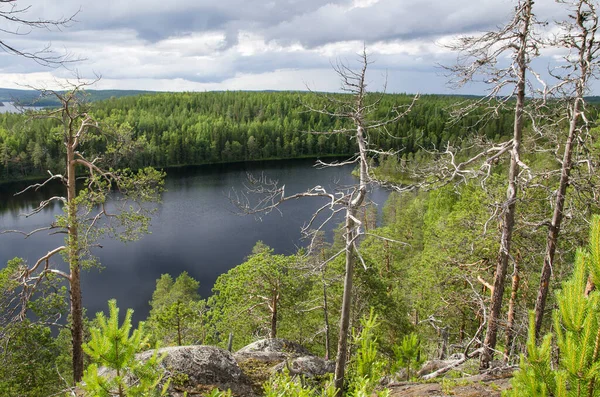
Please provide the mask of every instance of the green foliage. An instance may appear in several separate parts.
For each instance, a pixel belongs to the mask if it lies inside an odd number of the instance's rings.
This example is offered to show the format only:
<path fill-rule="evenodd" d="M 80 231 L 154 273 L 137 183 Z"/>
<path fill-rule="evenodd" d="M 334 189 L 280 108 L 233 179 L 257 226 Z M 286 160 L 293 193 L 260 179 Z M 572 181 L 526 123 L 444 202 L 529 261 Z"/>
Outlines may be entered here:
<path fill-rule="evenodd" d="M 378 353 L 376 332 L 378 325 L 377 316 L 372 308 L 369 317 L 363 317 L 360 322 L 361 326 L 361 332 L 353 332 L 353 341 L 355 352 L 349 370 L 346 395 L 350 397 L 369 397 L 373 395 L 381 397 L 389 396 L 390 390 L 374 391 L 384 371 L 385 362 Z M 331 377 L 323 386 L 312 386 L 308 384 L 307 380 L 301 377 L 291 377 L 285 369 L 282 373 L 274 375 L 269 381 L 264 384 L 265 397 L 332 397 L 337 394 Z"/>
<path fill-rule="evenodd" d="M 231 390 L 223 391 L 221 391 L 217 389 L 213 389 L 210 393 L 205 396 L 208 397 L 232 397 L 232 393 Z"/>
<path fill-rule="evenodd" d="M 528 357 L 521 356 L 521 369 L 515 376 L 513 382 L 513 390 L 505 395 L 512 396 L 600 396 L 600 385 L 597 380 L 600 369 L 600 313 L 599 309 L 600 293 L 596 288 L 587 288 L 588 284 L 597 286 L 595 276 L 600 268 L 600 216 L 596 215 L 592 218 L 589 245 L 588 249 L 579 249 L 576 254 L 574 273 L 567 281 L 563 282 L 562 289 L 556 293 L 558 308 L 553 314 L 556 345 L 559 353 L 558 368 L 551 368 L 551 335 L 547 335 L 539 347 L 535 344 L 533 316 L 531 317 L 528 344 Z"/>
<path fill-rule="evenodd" d="M 404 336 L 400 344 L 394 346 L 393 349 L 395 357 L 395 363 L 392 367 L 392 371 L 395 372 L 401 367 L 407 369 L 407 378 L 410 379 L 410 372 L 411 368 L 417 368 L 424 361 L 421 356 L 420 341 L 416 333 L 411 333 Z"/>
<path fill-rule="evenodd" d="M 239 161 L 309 157 L 353 154 L 346 139 L 323 135 L 315 136 L 302 131 L 326 131 L 344 127 L 336 118 L 313 112 L 307 113 L 302 103 L 308 103 L 308 93 L 285 92 L 207 92 L 203 93 L 161 93 L 110 99 L 92 104 L 93 115 L 105 131 L 110 131 L 110 140 L 98 139 L 88 142 L 86 153 L 90 159 L 101 153 L 113 168 L 127 167 L 136 169 L 148 166 L 161 167 L 188 164 L 200 164 Z M 502 127 L 511 123 L 512 114 L 502 111 L 497 120 L 473 128 L 479 112 L 457 123 L 448 124 L 448 107 L 465 98 L 422 95 L 409 114 L 396 123 L 386 126 L 390 134 L 378 134 L 372 137 L 372 143 L 383 150 L 402 149 L 405 157 L 412 156 L 422 148 L 440 147 L 441 143 L 460 141 L 469 135 L 477 132 L 491 139 L 498 139 L 512 130 Z M 0 114 L 0 179 L 20 179 L 33 175 L 40 175 L 61 165 L 62 142 L 56 138 L 57 123 L 52 120 L 26 120 L 27 116 L 15 114 Z M 380 100 L 378 111 L 371 113 L 374 120 L 386 118 L 393 105 L 411 104 L 412 96 L 400 94 L 387 94 Z M 314 106 L 319 106 L 322 99 L 314 97 Z"/>
<path fill-rule="evenodd" d="M 379 354 L 378 347 L 377 329 L 379 325 L 377 316 L 372 308 L 368 317 L 363 317 L 360 322 L 361 329 L 359 333 L 353 328 L 353 345 L 356 350 L 349 367 L 347 391 L 347 396 L 357 397 L 370 396 L 374 391 L 380 379 L 384 374 L 386 363 Z M 383 396 L 384 394 L 377 394 Z"/>
<path fill-rule="evenodd" d="M 3 341 L 0 351 L 0 396 L 45 397 L 59 391 L 63 385 L 55 365 L 55 359 L 59 352 L 59 348 L 53 338 L 49 327 L 25 321 L 11 324 L 3 328 L 0 335 Z"/>
<path fill-rule="evenodd" d="M 295 256 L 275 255 L 271 249 L 259 241 L 254 248 L 252 253 L 244 263 L 219 276 L 213 288 L 214 295 L 209 299 L 211 325 L 218 334 L 225 335 L 234 332 L 234 348 L 238 348 L 248 343 L 254 338 L 282 336 L 279 332 L 280 328 L 293 329 L 302 317 L 295 317 L 291 310 L 298 298 L 306 289 L 307 278 L 303 277 L 296 265 L 299 259 Z M 277 335 L 272 335 L 274 330 Z"/>
<path fill-rule="evenodd" d="M 273 375 L 271 379 L 264 384 L 264 397 L 334 397 L 336 394 L 333 383 L 330 378 L 324 388 L 306 386 L 306 381 L 301 378 L 292 378 L 287 370 L 286 370 L 281 373 Z"/>
<path fill-rule="evenodd" d="M 119 327 L 118 308 L 115 300 L 109 300 L 109 318 L 105 317 L 104 313 L 98 313 L 96 317 L 98 328 L 91 328 L 91 340 L 83 346 L 85 351 L 90 357 L 93 363 L 89 365 L 85 371 L 81 387 L 88 395 L 96 397 L 106 396 L 133 397 L 160 396 L 165 395 L 168 383 L 161 389 L 159 385 L 164 375 L 159 366 L 162 359 L 156 349 L 151 357 L 144 363 L 137 360 L 135 354 L 148 348 L 148 337 L 144 335 L 143 322 L 131 333 L 132 326 L 131 322 L 132 310 L 127 311 L 123 324 Z M 99 366 L 108 368 L 110 372 L 99 372 Z"/>
<path fill-rule="evenodd" d="M 151 309 L 147 323 L 148 328 L 154 339 L 165 345 L 203 344 L 206 336 L 206 328 L 204 324 L 204 314 L 206 310 L 205 301 L 200 299 L 198 292 L 199 282 L 188 275 L 187 272 L 182 272 L 174 282 L 170 275 L 164 273 L 156 282 L 156 288 L 150 301 Z"/>
<path fill-rule="evenodd" d="M 354 376 L 361 378 L 374 379 L 382 375 L 383 363 L 379 361 L 377 337 L 375 332 L 378 326 L 378 316 L 374 313 L 374 309 L 371 309 L 370 315 L 361 319 L 361 330 L 358 334 L 353 328 L 353 343 L 356 350 L 351 366 L 352 371 Z"/>

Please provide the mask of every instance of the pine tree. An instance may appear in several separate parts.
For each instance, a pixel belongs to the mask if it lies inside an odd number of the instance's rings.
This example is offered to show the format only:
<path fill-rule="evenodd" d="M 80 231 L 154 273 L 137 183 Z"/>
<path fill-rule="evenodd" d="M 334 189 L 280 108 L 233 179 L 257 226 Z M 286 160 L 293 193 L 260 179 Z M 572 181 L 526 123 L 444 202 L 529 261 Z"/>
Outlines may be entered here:
<path fill-rule="evenodd" d="M 82 347 L 93 361 L 84 372 L 82 387 L 88 396 L 101 397 L 117 396 L 122 397 L 133 397 L 162 396 L 166 394 L 167 382 L 162 389 L 158 386 L 164 376 L 158 365 L 162 360 L 157 351 L 145 362 L 137 361 L 135 355 L 148 345 L 148 338 L 144 333 L 143 327 L 144 323 L 140 323 L 137 329 L 130 333 L 132 327 L 131 318 L 133 313 L 131 309 L 127 310 L 123 325 L 119 327 L 118 315 L 119 311 L 115 299 L 109 301 L 109 319 L 105 317 L 104 313 L 98 313 L 96 319 L 98 327 L 91 330 L 91 340 Z M 110 370 L 101 372 L 99 365 Z"/>
<path fill-rule="evenodd" d="M 540 346 L 536 346 L 533 316 L 530 324 L 529 337 L 527 347 L 528 357 L 521 356 L 521 369 L 513 378 L 513 390 L 505 394 L 509 396 L 600 396 L 600 383 L 597 378 L 600 370 L 600 311 L 598 310 L 600 302 L 600 291 L 596 289 L 600 282 L 600 216 L 595 215 L 592 220 L 591 230 L 588 249 L 580 248 L 576 254 L 574 273 L 563 285 L 556 297 L 558 309 L 553 312 L 555 339 L 559 354 L 557 369 L 551 367 L 551 335 L 547 335 Z"/>

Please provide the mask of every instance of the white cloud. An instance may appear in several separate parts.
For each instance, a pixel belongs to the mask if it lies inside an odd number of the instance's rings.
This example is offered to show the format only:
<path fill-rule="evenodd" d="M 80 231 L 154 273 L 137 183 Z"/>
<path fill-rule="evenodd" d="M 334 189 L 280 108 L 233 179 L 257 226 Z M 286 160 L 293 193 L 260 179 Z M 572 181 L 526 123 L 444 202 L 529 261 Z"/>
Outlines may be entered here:
<path fill-rule="evenodd" d="M 34 52 L 50 43 L 58 52 L 65 50 L 86 60 L 71 66 L 85 77 L 93 77 L 95 72 L 103 75 L 100 87 L 169 90 L 256 89 L 304 89 L 307 82 L 316 90 L 332 90 L 340 88 L 337 79 L 331 71 L 331 64 L 339 60 L 352 63 L 365 44 L 373 59 L 372 74 L 378 83 L 387 71 L 390 90 L 448 93 L 436 64 L 451 64 L 457 57 L 444 46 L 458 35 L 492 29 L 506 21 L 514 5 L 513 0 L 481 0 L 475 4 L 464 0 L 277 0 L 172 0 L 136 0 L 120 1 L 62 0 L 63 7 L 57 7 L 54 0 L 31 1 L 31 17 L 56 18 L 70 15 L 81 8 L 77 23 L 60 31 L 33 31 L 28 36 L 6 37 L 18 48 Z M 1 86 L 14 85 L 18 82 L 39 82 L 70 77 L 73 72 L 60 68 L 51 71 L 22 58 L 0 53 Z M 556 14 L 560 7 L 552 1 L 536 2 L 538 16 L 548 18 Z M 563 52 L 545 49 L 544 58 L 557 60 Z M 472 92 L 481 92 L 481 88 L 473 86 Z"/>

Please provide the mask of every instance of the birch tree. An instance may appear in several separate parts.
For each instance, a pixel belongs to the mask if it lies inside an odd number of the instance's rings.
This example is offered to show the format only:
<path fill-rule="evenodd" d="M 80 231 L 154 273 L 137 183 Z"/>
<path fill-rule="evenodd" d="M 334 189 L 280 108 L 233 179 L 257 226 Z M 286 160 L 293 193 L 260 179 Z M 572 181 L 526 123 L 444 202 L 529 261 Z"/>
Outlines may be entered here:
<path fill-rule="evenodd" d="M 63 141 L 65 169 L 61 174 L 48 171 L 49 177 L 43 182 L 31 185 L 17 194 L 30 190 L 43 189 L 47 184 L 61 182 L 65 188 L 63 196 L 54 196 L 44 200 L 26 216 L 33 216 L 54 203 L 60 203 L 65 215 L 59 215 L 52 224 L 32 231 L 5 230 L 0 233 L 21 233 L 26 239 L 35 233 L 66 234 L 64 244 L 52 249 L 32 264 L 21 261 L 19 266 L 6 268 L 11 274 L 5 277 L 13 292 L 5 306 L 14 313 L 17 320 L 25 318 L 29 303 L 38 289 L 48 278 L 57 277 L 65 281 L 69 289 L 72 348 L 72 365 L 74 382 L 80 382 L 83 374 L 83 305 L 81 289 L 81 270 L 95 264 L 95 259 L 91 252 L 92 248 L 99 247 L 98 240 L 104 236 L 114 237 L 124 241 L 134 240 L 142 233 L 147 232 L 149 218 L 154 206 L 145 206 L 143 202 L 157 202 L 162 188 L 163 174 L 151 169 L 146 169 L 135 172 L 103 169 L 101 156 L 87 157 L 85 150 L 86 142 L 106 138 L 108 147 L 112 145 L 111 141 L 102 130 L 82 101 L 81 91 L 86 84 L 79 84 L 66 93 L 46 92 L 58 99 L 62 105 L 57 109 L 49 111 L 44 116 L 53 119 L 57 124 L 57 133 Z M 68 264 L 68 270 L 61 270 L 60 256 Z M 84 178 L 83 186 L 77 182 Z"/>

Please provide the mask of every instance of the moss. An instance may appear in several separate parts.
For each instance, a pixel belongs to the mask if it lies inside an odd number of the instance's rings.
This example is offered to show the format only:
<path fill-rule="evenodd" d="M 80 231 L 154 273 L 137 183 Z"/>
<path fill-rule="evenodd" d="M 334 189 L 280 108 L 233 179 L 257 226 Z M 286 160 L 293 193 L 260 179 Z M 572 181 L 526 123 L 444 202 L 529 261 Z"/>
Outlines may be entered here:
<path fill-rule="evenodd" d="M 267 362 L 255 359 L 251 358 L 238 362 L 238 364 L 243 372 L 249 379 L 253 390 L 256 394 L 260 395 L 264 394 L 263 384 L 269 380 L 271 374 L 270 370 L 272 363 Z"/>

